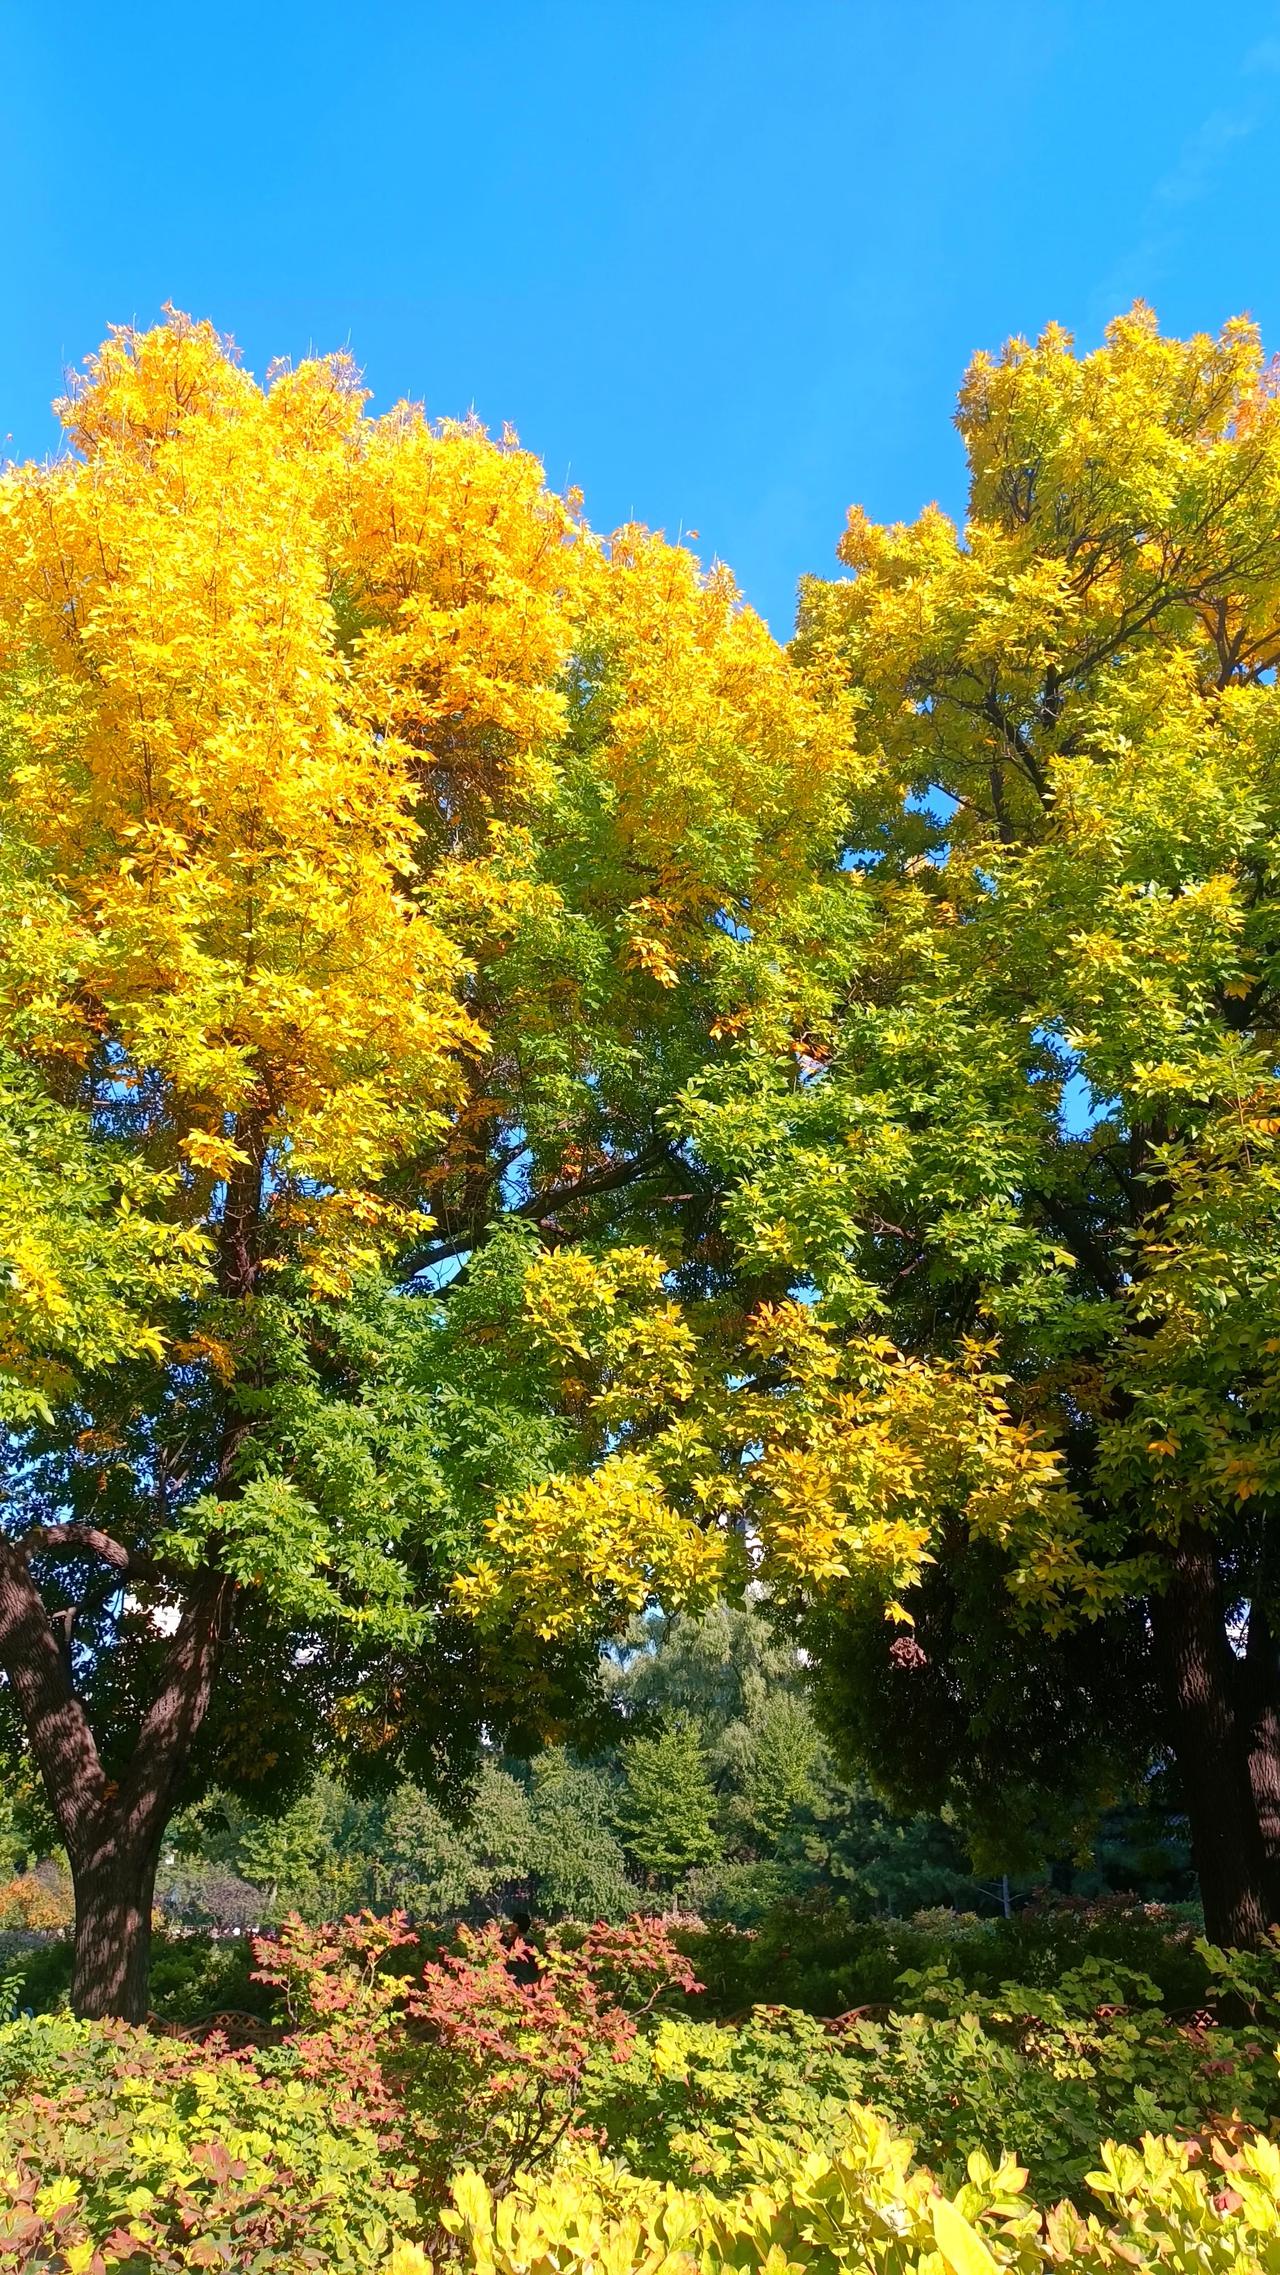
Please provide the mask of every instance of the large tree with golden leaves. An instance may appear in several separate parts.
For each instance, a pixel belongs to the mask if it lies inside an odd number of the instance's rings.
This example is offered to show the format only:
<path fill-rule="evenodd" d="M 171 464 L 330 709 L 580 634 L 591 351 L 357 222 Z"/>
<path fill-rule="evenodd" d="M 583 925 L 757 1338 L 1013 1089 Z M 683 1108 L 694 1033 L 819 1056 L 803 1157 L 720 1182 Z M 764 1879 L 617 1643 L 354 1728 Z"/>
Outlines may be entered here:
<path fill-rule="evenodd" d="M 818 1036 L 815 1080 L 797 1091 L 778 1070 L 737 1071 L 703 1128 L 708 1154 L 736 1164 L 743 1250 L 778 1247 L 843 1315 L 874 1319 L 898 1351 L 933 1358 L 980 1345 L 1011 1413 L 1051 1457 L 1059 1491 L 1050 1528 L 1014 1522 L 1002 1538 L 935 1522 L 926 1565 L 902 1600 L 921 1626 L 894 1664 L 882 1643 L 877 1681 L 900 1733 L 919 1699 L 922 1743 L 950 1720 L 963 1750 L 1020 1659 L 1046 1677 L 1027 1717 L 1044 1735 L 1078 1726 L 1033 1640 L 1038 1626 L 1103 1621 L 1120 1663 L 1155 1692 L 1187 1807 L 1209 1931 L 1221 1942 L 1253 1942 L 1280 1913 L 1280 901 L 1275 852 L 1280 809 L 1280 400 L 1254 326 L 1236 320 L 1216 338 L 1168 339 L 1138 306 L 1083 356 L 1059 328 L 974 361 L 959 401 L 971 486 L 963 529 L 933 508 L 910 526 L 878 528 L 855 510 L 841 548 L 847 579 L 804 586 L 796 660 L 840 671 L 858 700 L 861 748 L 881 770 L 885 823 L 862 843 L 855 889 L 876 919 Z M 864 1728 L 890 1720 L 826 1612 L 814 1630 Z M 1016 1719 L 1003 1729 L 1005 1790 L 1017 1793 L 1028 1756 Z M 778 1102 L 767 1146 L 751 1143 L 769 1084 Z M 998 1665 L 984 1681 L 968 1621 Z"/>
<path fill-rule="evenodd" d="M 817 702 L 726 577 L 637 527 L 601 543 L 512 437 L 428 421 L 410 405 L 375 419 L 344 360 L 312 361 L 258 386 L 210 327 L 175 316 L 151 333 L 115 333 L 62 408 L 70 448 L 54 464 L 10 470 L 0 485 L 0 1209 L 7 1497 L 0 1525 L 0 1650 L 8 1705 L 38 1768 L 70 1859 L 77 1899 L 75 2002 L 82 2013 L 144 2013 L 152 1882 L 164 1823 L 200 1765 L 263 1784 L 326 1736 L 374 1758 L 414 1742 L 438 1766 L 460 1724 L 503 1712 L 501 1668 L 451 1593 L 498 1498 L 529 1494 L 580 1440 L 558 1371 L 524 1325 L 529 1257 L 631 1216 L 651 1245 L 699 1237 L 697 1196 L 664 1109 L 728 1038 L 753 981 L 749 937 L 732 912 L 778 906 L 828 830 L 845 766 L 838 709 Z M 509 1712 L 554 1705 L 555 1645 L 546 1646 L 531 1691 L 507 1678 Z"/>
<path fill-rule="evenodd" d="M 440 1771 L 479 1721 L 555 1723 L 581 1692 L 593 1639 L 652 1598 L 690 1601 L 754 1574 L 834 1667 L 855 1652 L 886 1698 L 949 1692 L 933 1641 L 977 1602 L 994 1649 L 1108 1620 L 1163 1692 L 1213 1931 L 1247 1941 L 1276 1915 L 1280 1878 L 1278 1089 L 1275 670 L 1280 659 L 1280 413 L 1252 329 L 1170 343 L 1139 310 L 1084 359 L 1059 332 L 974 366 L 960 408 L 973 471 L 970 522 L 884 531 L 852 517 L 843 583 L 807 586 L 789 657 L 716 572 L 638 528 L 601 543 L 516 444 L 400 410 L 375 421 L 342 362 L 310 363 L 259 388 L 204 325 L 115 336 L 65 409 L 72 451 L 0 486 L 0 1298 L 8 1498 L 0 1522 L 0 1665 L 71 1860 L 78 1898 L 76 2001 L 85 2012 L 143 2011 L 151 1882 L 166 1815 L 199 1775 L 280 1786 L 321 1742 L 377 1769 L 411 1757 Z M 1026 1646 L 1052 1695 L 1033 1699 L 1035 1728 L 1088 1727 L 1089 1682 Z"/>

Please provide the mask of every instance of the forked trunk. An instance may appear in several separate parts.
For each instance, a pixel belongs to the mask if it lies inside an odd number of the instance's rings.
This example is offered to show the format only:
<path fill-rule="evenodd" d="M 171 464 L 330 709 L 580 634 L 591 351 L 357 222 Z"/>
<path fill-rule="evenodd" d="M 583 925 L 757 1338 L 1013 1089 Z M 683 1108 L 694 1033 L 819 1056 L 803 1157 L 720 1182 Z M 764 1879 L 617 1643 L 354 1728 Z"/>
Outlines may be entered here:
<path fill-rule="evenodd" d="M 72 2002 L 75 2013 L 82 2018 L 116 2018 L 132 2023 L 144 2023 L 148 2010 L 152 1905 L 157 1863 L 156 1854 L 136 1855 L 112 1844 L 87 1868 L 73 1871 L 75 1918 Z"/>
<path fill-rule="evenodd" d="M 1208 1938 L 1219 1945 L 1249 1947 L 1261 1941 L 1268 1923 L 1266 1858 L 1250 1771 L 1247 1733 L 1237 1707 L 1239 1668 L 1227 1639 L 1216 1558 L 1208 1540 L 1187 1539 L 1172 1554 L 1167 1586 L 1152 1598 L 1152 1623 L 1178 1767 L 1187 1808 Z"/>
<path fill-rule="evenodd" d="M 73 2003 L 80 2016 L 146 2020 L 152 1897 L 161 1842 L 205 1714 L 234 1598 L 234 1583 L 214 1571 L 198 1574 L 167 1650 L 160 1685 L 141 1723 L 133 1754 L 118 1779 L 108 1779 L 82 1702 L 74 1689 L 70 1655 L 55 1633 L 20 1546 L 0 1541 L 0 1655 L 71 1862 L 76 1901 Z M 127 1571 L 128 1553 L 107 1540 L 106 1547 Z"/>

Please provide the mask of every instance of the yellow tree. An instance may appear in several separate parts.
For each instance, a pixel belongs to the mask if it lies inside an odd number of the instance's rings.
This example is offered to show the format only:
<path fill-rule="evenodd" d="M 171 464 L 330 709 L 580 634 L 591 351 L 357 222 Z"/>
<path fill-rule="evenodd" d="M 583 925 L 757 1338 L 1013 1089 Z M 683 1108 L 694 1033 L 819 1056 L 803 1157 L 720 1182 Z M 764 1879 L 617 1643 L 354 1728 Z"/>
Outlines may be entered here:
<path fill-rule="evenodd" d="M 857 1006 L 828 1030 L 825 1071 L 742 1189 L 752 1237 L 781 1220 L 815 1281 L 870 1303 L 897 1347 L 939 1358 L 967 1335 L 990 1341 L 1018 1422 L 1038 1432 L 1077 1511 L 1077 1606 L 1140 1634 L 1179 1772 L 1211 1934 L 1245 1943 L 1280 1916 L 1280 1667 L 1277 1662 L 1277 1129 L 1276 692 L 1280 645 L 1280 403 L 1254 326 L 1238 319 L 1215 338 L 1168 339 L 1138 306 L 1083 356 L 1059 328 L 974 361 L 959 399 L 971 490 L 963 529 L 932 508 L 910 527 L 876 528 L 855 510 L 841 548 L 848 579 L 804 588 L 797 655 L 843 671 L 861 706 L 860 735 L 899 811 L 863 882 L 882 919 Z M 801 1199 L 815 1160 L 839 1165 L 844 1207 L 805 1225 Z M 965 1535 L 934 1536 L 941 1591 L 962 1572 Z M 1033 1605 L 1024 1550 L 1016 1545 L 1006 1573 L 1025 1612 Z"/>
<path fill-rule="evenodd" d="M 502 1483 L 531 1485 L 564 1454 L 559 1379 L 503 1296 L 524 1278 L 524 1246 L 484 1241 L 499 1216 L 569 1246 L 621 1210 L 647 1229 L 704 1223 L 664 1110 L 762 984 L 745 912 L 779 906 L 832 824 L 847 758 L 839 703 L 816 700 L 722 573 L 636 528 L 602 544 L 515 442 L 401 407 L 376 420 L 343 359 L 311 362 L 257 385 L 210 327 L 174 315 L 154 332 L 113 334 L 63 408 L 68 454 L 0 483 L 0 822 L 7 882 L 0 936 L 0 1038 L 14 1072 L 0 1164 L 8 1498 L 0 1525 L 0 1652 L 8 1701 L 63 1832 L 77 1891 L 75 2002 L 82 2013 L 145 2012 L 151 1886 L 164 1822 L 203 1761 L 252 1780 L 323 1733 L 387 1753 L 427 1691 L 446 1725 L 476 1667 L 449 1628 L 452 1584 Z"/>
<path fill-rule="evenodd" d="M 1162 1712 L 1146 1739 L 1175 1753 L 1211 1933 L 1248 1943 L 1280 1916 L 1280 1400 L 1280 1061 L 1280 914 L 1273 851 L 1280 814 L 1280 398 L 1253 325 L 1172 341 L 1137 307 L 1087 356 L 1058 328 L 973 363 L 958 409 L 972 477 L 964 528 L 935 510 L 888 530 L 851 513 L 839 582 L 806 582 L 792 661 L 829 703 L 843 690 L 858 736 L 836 860 L 753 920 L 758 985 L 729 1050 L 692 1069 L 669 1125 L 718 1199 L 719 1275 L 673 1272 L 670 1252 L 549 1258 L 525 1284 L 530 1335 L 557 1353 L 582 1434 L 582 1463 L 503 1501 L 464 1592 L 476 1611 L 536 1606 L 546 1636 L 582 1617 L 586 1581 L 626 1611 L 666 1572 L 693 1591 L 737 1565 L 800 1600 L 853 1721 L 914 1729 L 918 1750 L 945 1745 L 972 1794 L 999 1665 L 1023 1662 L 1022 1718 L 982 1777 L 1017 1796 L 1034 1742 L 1041 1786 L 1072 1774 L 1054 1730 L 1080 1730 L 1092 1760 L 1102 1697 L 1070 1693 L 1070 1655 L 1045 1646 L 1085 1617 L 1112 1621 L 1117 1655 Z"/>

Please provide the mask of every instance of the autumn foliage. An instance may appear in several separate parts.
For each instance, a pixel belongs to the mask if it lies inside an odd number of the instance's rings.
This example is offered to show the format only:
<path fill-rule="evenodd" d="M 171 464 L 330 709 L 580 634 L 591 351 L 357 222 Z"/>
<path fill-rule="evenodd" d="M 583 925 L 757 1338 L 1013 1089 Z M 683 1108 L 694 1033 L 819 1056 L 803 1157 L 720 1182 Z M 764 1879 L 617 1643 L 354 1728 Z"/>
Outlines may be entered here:
<path fill-rule="evenodd" d="M 277 1942 L 258 1945 L 260 1978 L 282 1989 L 294 2024 L 293 2044 L 304 2073 L 334 2095 L 350 2117 L 372 2120 L 388 2146 L 410 2159 L 429 2201 L 442 2202 L 451 2172 L 472 2165 L 502 2189 L 518 2172 L 544 2164 L 564 2140 L 584 2132 L 575 2118 L 589 2061 L 625 2062 L 640 2021 L 667 1993 L 694 1993 L 700 1985 L 661 1920 L 638 1918 L 618 1927 L 598 1924 L 585 1931 L 547 1930 L 535 1946 L 495 1921 L 480 1931 L 461 1927 L 455 1949 L 442 1949 L 415 1971 L 386 1968 L 388 1955 L 412 1948 L 418 1941 L 400 1915 L 384 1921 L 365 1913 L 324 1931 L 289 1922 Z"/>
<path fill-rule="evenodd" d="M 250 376 L 208 323 L 114 332 L 62 404 L 67 452 L 0 478 L 0 1345 L 11 1489 L 0 1540 L 0 1645 L 9 1733 L 36 1761 L 75 1880 L 78 2009 L 142 2016 L 158 1846 L 178 1798 L 215 1779 L 277 1799 L 296 1789 L 315 1739 L 377 1779 L 419 1764 L 456 1785 L 486 1737 L 530 1746 L 591 1716 L 597 1645 L 651 1601 L 687 1606 L 754 1583 L 830 1677 L 829 1724 L 905 1786 L 947 1761 L 944 1800 L 981 1831 L 1015 1807 L 1070 1847 L 1099 1799 L 1175 1750 L 1209 1923 L 1222 1940 L 1257 1943 L 1280 1907 L 1280 1697 L 1273 1500 L 1280 1481 L 1277 1007 L 1275 672 L 1280 659 L 1280 402 L 1253 325 L 1177 342 L 1136 307 L 1085 355 L 1057 328 L 974 361 L 959 402 L 971 487 L 963 528 L 932 507 L 908 527 L 849 516 L 839 580 L 805 582 L 796 641 L 784 651 L 719 567 L 635 525 L 601 538 L 515 439 L 399 406 L 379 417 L 345 357 Z M 1117 1711 L 1107 1666 L 1134 1670 Z"/>
<path fill-rule="evenodd" d="M 234 1780 L 284 1776 L 312 1712 L 361 1749 L 401 1744 L 403 1682 L 386 1667 L 459 1614 L 451 1589 L 487 1513 L 476 1470 L 517 1492 L 553 1465 L 559 1430 L 544 1387 L 511 1374 L 496 1400 L 481 1380 L 492 1321 L 443 1342 L 433 1290 L 506 1216 L 582 1238 L 596 1193 L 635 1191 L 666 1222 L 684 1170 L 661 1118 L 675 1085 L 742 1015 L 758 977 L 724 910 L 780 908 L 833 821 L 848 754 L 840 700 L 810 689 L 722 571 L 638 527 L 602 542 L 515 440 L 401 405 L 375 419 L 349 360 L 319 359 L 255 382 L 211 326 L 174 314 L 154 331 L 113 333 L 61 405 L 68 452 L 0 480 L 0 1216 L 10 1255 L 0 1316 L 6 1417 L 23 1444 L 23 1488 L 0 1543 L 0 1654 L 77 1879 L 79 2004 L 138 2015 L 145 2005 L 145 1928 L 159 1835 L 200 1747 Z M 450 1647 L 466 1671 L 434 1709 L 465 1753 L 488 1645 Z M 647 1561 L 656 1570 L 666 1540 L 696 1563 L 696 1530 L 672 1516 Z M 464 1409 L 485 1415 L 489 1453 L 465 1444 Z"/>

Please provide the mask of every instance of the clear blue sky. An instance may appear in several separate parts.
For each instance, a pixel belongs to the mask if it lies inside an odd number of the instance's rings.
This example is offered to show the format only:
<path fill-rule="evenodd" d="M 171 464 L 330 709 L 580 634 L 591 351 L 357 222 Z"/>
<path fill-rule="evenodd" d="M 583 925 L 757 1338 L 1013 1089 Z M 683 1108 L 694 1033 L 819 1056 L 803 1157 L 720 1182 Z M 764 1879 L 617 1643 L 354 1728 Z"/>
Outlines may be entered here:
<path fill-rule="evenodd" d="M 1171 331 L 1210 325 L 1248 307 L 1280 347 L 1280 5 L 1210 9 L 1200 0 L 472 0 L 347 0 L 208 0 L 164 8 L 145 0 L 5 0 L 0 162 L 7 271 L 0 311 L 0 432 L 13 456 L 43 455 L 54 439 L 48 400 L 112 320 L 152 321 L 167 298 L 232 332 L 257 372 L 275 355 L 350 345 L 381 408 L 407 393 L 431 411 L 512 421 L 559 487 L 570 474 L 600 528 L 634 514 L 727 559 L 780 634 L 790 630 L 796 576 L 827 568 L 850 499 L 884 518 L 961 500 L 961 462 L 949 415 L 968 353 L 1056 317 L 1092 343 L 1108 316 L 1141 293 Z"/>

